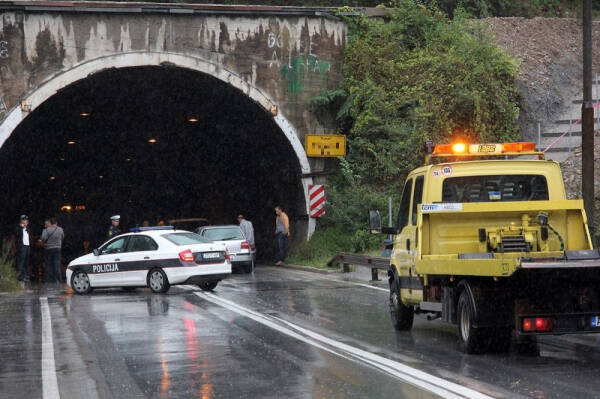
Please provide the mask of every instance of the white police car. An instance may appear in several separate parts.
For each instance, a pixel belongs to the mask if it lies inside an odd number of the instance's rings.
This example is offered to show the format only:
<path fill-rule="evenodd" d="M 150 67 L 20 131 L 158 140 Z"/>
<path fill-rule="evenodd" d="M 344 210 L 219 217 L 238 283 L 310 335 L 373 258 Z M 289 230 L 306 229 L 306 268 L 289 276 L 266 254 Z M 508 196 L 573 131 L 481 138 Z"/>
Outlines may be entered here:
<path fill-rule="evenodd" d="M 66 269 L 66 282 L 78 294 L 88 294 L 93 288 L 110 287 L 149 287 L 153 292 L 164 293 L 174 284 L 196 284 L 204 290 L 213 290 L 219 281 L 231 274 L 231 265 L 225 244 L 213 243 L 194 233 L 182 230 L 176 230 L 168 225 L 160 227 L 137 228 L 134 232 L 123 234 L 111 239 L 91 253 L 73 260 Z"/>

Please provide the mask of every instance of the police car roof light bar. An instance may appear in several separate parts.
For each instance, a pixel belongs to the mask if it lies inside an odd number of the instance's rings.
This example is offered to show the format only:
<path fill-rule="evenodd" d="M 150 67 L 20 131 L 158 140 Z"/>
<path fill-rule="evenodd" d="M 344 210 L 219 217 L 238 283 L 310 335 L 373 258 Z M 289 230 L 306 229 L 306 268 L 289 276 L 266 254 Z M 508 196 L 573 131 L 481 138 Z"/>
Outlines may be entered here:
<path fill-rule="evenodd" d="M 173 230 L 176 228 L 173 226 L 148 226 L 146 227 L 134 227 L 129 230 L 132 232 L 150 231 L 153 230 Z"/>

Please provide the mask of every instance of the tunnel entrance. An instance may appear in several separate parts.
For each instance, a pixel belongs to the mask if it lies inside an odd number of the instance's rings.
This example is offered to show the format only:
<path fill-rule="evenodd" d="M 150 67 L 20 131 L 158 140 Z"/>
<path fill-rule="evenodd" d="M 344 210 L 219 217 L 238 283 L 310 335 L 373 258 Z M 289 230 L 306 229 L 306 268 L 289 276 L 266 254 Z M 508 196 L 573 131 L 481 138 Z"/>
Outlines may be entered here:
<path fill-rule="evenodd" d="M 123 230 L 149 221 L 151 225 L 172 218 L 206 218 L 213 224 L 234 224 L 238 213 L 243 213 L 254 225 L 259 256 L 266 260 L 273 257 L 274 206 L 280 204 L 295 221 L 306 220 L 306 207 L 298 159 L 292 147 L 270 114 L 237 89 L 211 76 L 194 71 L 175 67 L 132 67 L 106 70 L 67 86 L 38 107 L 16 128 L 0 150 L 0 184 L 5 187 L 3 205 L 0 209 L 3 237 L 13 232 L 20 214 L 29 214 L 33 235 L 41 234 L 44 217 L 56 216 L 66 231 L 65 256 L 75 257 L 81 253 L 83 241 L 88 240 L 95 246 L 104 241 L 111 214 L 121 214 Z"/>

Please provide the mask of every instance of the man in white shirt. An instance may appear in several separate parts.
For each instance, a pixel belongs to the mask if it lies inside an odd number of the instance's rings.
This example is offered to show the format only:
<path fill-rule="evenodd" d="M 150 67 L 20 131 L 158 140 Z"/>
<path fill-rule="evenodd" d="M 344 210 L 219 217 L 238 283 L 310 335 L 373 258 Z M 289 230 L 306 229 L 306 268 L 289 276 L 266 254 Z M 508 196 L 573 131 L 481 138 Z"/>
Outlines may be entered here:
<path fill-rule="evenodd" d="M 242 214 L 238 214 L 238 221 L 241 229 L 246 240 L 249 244 L 252 250 L 255 250 L 255 244 L 254 231 L 252 223 L 250 221 L 246 220 Z"/>
<path fill-rule="evenodd" d="M 16 229 L 15 238 L 16 256 L 18 276 L 18 280 L 26 282 L 30 280 L 27 274 L 27 265 L 29 261 L 31 237 L 28 225 L 29 220 L 27 215 L 21 215 L 19 224 Z"/>

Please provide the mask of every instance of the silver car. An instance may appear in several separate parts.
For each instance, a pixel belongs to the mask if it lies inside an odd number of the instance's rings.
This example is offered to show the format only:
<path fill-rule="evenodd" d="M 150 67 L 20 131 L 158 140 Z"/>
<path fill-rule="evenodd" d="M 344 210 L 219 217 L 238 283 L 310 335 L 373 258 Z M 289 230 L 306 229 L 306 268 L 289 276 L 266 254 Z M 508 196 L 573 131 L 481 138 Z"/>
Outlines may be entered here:
<path fill-rule="evenodd" d="M 204 238 L 217 243 L 224 243 L 228 250 L 230 257 L 232 268 L 241 267 L 245 273 L 251 273 L 254 268 L 254 262 L 256 250 L 252 248 L 249 243 L 245 238 L 242 231 L 238 225 L 215 225 L 211 226 L 202 226 L 195 231 Z"/>

